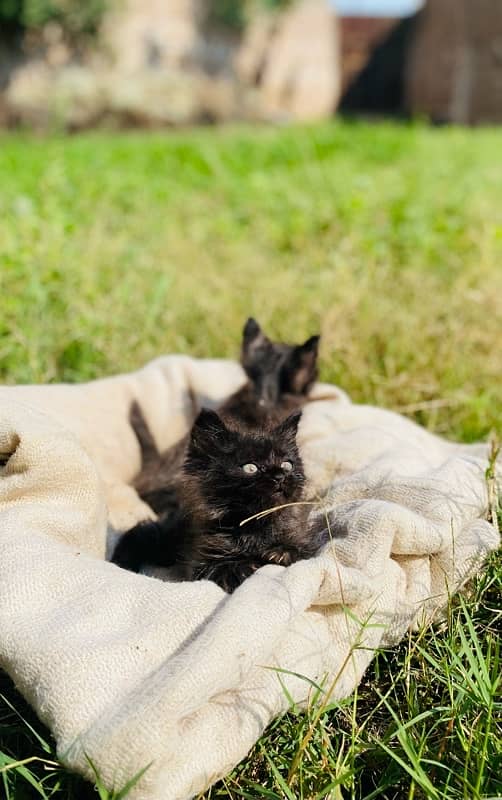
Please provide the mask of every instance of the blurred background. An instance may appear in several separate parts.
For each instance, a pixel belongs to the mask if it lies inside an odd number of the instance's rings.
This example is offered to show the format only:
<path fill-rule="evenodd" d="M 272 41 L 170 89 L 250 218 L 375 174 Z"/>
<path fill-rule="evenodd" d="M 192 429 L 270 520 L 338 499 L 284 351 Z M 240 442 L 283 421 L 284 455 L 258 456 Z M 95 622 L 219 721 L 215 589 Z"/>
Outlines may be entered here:
<path fill-rule="evenodd" d="M 284 122 L 326 119 L 338 111 L 361 114 L 422 115 L 437 123 L 498 123 L 502 121 L 502 3 L 498 0 L 259 0 L 15 0 L 0 0 L 0 125 L 9 126 L 21 123 L 37 127 L 58 126 L 72 130 L 102 125 L 155 127 L 236 120 Z"/>
<path fill-rule="evenodd" d="M 439 432 L 467 440 L 485 438 L 502 417 L 500 334 L 502 327 L 502 103 L 502 0 L 208 0 L 0 0 L 0 379 L 9 382 L 77 381 L 132 369 L 164 351 L 236 358 L 244 319 L 254 315 L 273 338 L 297 342 L 321 331 L 321 377 L 342 385 L 354 399 L 394 408 Z"/>

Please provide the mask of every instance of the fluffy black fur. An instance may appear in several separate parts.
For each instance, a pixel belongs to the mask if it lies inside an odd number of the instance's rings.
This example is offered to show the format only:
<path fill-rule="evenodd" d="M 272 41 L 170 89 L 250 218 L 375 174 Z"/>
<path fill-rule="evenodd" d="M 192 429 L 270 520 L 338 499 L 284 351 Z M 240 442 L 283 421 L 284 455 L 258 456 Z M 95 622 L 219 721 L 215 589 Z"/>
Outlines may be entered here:
<path fill-rule="evenodd" d="M 309 392 L 317 377 L 317 363 L 319 336 L 312 336 L 300 346 L 271 341 L 253 318 L 249 318 L 244 326 L 241 351 L 241 362 L 249 380 L 219 407 L 220 416 L 230 421 L 234 418 L 251 429 L 269 426 L 280 421 L 307 402 Z M 158 514 L 173 513 L 178 507 L 178 489 L 183 462 L 187 451 L 188 436 L 164 452 L 159 452 L 138 403 L 133 402 L 130 412 L 130 422 L 140 444 L 142 461 L 141 468 L 133 483 L 140 497 Z"/>
<path fill-rule="evenodd" d="M 190 437 L 180 483 L 181 509 L 157 522 L 142 522 L 121 538 L 115 550 L 113 561 L 123 567 L 137 571 L 146 563 L 168 566 L 179 563 L 184 579 L 211 579 L 230 593 L 259 567 L 268 563 L 288 565 L 297 560 L 312 556 L 322 544 L 322 533 L 314 534 L 308 527 L 309 505 L 286 505 L 301 502 L 305 479 L 303 466 L 296 442 L 296 434 L 301 412 L 297 412 L 267 431 L 252 431 L 235 420 L 226 422 L 215 411 L 203 410 L 196 419 Z M 253 516 L 272 507 L 277 509 L 258 519 Z"/>

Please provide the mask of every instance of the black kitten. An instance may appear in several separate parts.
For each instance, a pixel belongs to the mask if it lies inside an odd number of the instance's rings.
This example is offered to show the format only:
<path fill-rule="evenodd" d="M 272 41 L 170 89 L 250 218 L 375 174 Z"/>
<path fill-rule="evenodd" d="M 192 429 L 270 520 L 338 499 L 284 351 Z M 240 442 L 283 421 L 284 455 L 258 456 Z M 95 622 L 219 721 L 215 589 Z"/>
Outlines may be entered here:
<path fill-rule="evenodd" d="M 285 343 L 271 341 L 263 332 L 258 324 L 253 318 L 249 318 L 244 326 L 240 360 L 248 379 L 247 383 L 226 401 L 220 409 L 221 414 L 237 416 L 241 422 L 252 426 L 259 425 L 272 419 L 276 421 L 282 419 L 306 403 L 308 394 L 318 376 L 317 364 L 319 336 L 313 336 L 300 345 L 289 345 Z"/>
<path fill-rule="evenodd" d="M 303 466 L 296 442 L 296 434 L 301 411 L 291 415 L 269 431 L 251 431 L 234 421 L 226 423 L 215 411 L 203 410 L 196 419 L 190 437 L 180 483 L 181 510 L 157 522 L 143 522 L 124 535 L 117 544 L 113 559 L 118 565 L 137 571 L 146 563 L 168 566 L 179 563 L 184 579 L 211 579 L 230 593 L 259 567 L 268 563 L 286 565 L 315 554 L 323 542 L 322 533 L 313 534 L 308 525 L 309 505 L 288 505 L 301 502 L 305 480 Z M 263 516 L 254 516 L 272 507 L 277 509 Z"/>
<path fill-rule="evenodd" d="M 254 319 L 249 317 L 244 327 L 241 354 L 241 363 L 248 377 L 247 383 L 219 407 L 219 413 L 226 419 L 237 418 L 239 422 L 253 428 L 257 426 L 263 427 L 278 422 L 305 404 L 310 390 L 317 377 L 317 363 L 319 336 L 312 336 L 302 345 L 290 345 L 269 340 Z M 131 407 L 130 422 L 140 444 L 142 461 L 140 471 L 134 480 L 133 485 L 139 495 L 157 514 L 172 513 L 178 508 L 178 487 L 181 469 L 188 445 L 188 436 L 164 452 L 159 452 L 138 403 L 134 402 Z"/>

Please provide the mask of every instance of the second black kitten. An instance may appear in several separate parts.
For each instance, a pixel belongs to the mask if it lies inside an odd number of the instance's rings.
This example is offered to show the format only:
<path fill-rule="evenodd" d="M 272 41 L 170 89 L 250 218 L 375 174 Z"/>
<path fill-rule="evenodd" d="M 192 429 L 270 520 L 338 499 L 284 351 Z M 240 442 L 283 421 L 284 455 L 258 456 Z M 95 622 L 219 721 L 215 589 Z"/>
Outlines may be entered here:
<path fill-rule="evenodd" d="M 167 567 L 178 563 L 186 580 L 210 579 L 230 593 L 263 564 L 273 563 L 287 565 L 315 554 L 324 541 L 322 532 L 313 533 L 308 526 L 309 505 L 301 504 L 305 480 L 303 466 L 296 442 L 296 434 L 301 412 L 295 413 L 269 430 L 251 431 L 237 421 L 225 422 L 216 412 L 203 410 L 196 419 L 190 437 L 180 483 L 181 509 L 155 522 L 143 522 L 124 535 L 118 543 L 112 560 L 120 566 L 137 572 L 146 563 Z M 265 515 L 260 514 L 269 509 L 276 509 Z"/>
<path fill-rule="evenodd" d="M 308 394 L 318 376 L 317 361 L 320 336 L 316 335 L 309 338 L 303 344 L 293 345 L 282 342 L 275 342 L 268 338 L 254 319 L 250 317 L 244 326 L 240 360 L 248 379 L 247 383 L 227 400 L 219 410 L 222 414 L 236 416 L 241 422 L 252 426 L 261 425 L 273 419 L 277 422 L 305 404 Z"/>

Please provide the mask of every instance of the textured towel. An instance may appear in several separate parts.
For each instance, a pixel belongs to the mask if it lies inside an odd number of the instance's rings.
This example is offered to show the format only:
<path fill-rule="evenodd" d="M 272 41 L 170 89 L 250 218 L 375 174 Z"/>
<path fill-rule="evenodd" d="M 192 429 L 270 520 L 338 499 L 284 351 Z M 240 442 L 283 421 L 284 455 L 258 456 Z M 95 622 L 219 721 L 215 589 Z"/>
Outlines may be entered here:
<path fill-rule="evenodd" d="M 139 467 L 140 451 L 127 419 L 131 401 L 136 398 L 161 449 L 186 433 L 200 403 L 216 404 L 243 383 L 243 373 L 236 363 L 165 356 L 134 373 L 75 386 L 0 387 L 0 485 L 0 663 L 56 737 L 60 758 L 70 767 L 92 778 L 89 757 L 109 787 L 119 787 L 149 763 L 150 767 L 130 794 L 132 800 L 182 800 L 202 791 L 244 757 L 272 718 L 288 707 L 287 692 L 299 703 L 308 703 L 313 679 L 332 689 L 333 698 L 344 698 L 356 687 L 379 645 L 395 643 L 422 618 L 431 618 L 499 542 L 496 529 L 487 522 L 486 447 L 447 443 L 392 412 L 352 404 L 338 388 L 318 385 L 302 419 L 298 436 L 312 498 L 322 498 L 311 513 L 324 517 L 333 538 L 318 557 L 286 567 L 262 567 L 230 597 L 212 582 L 171 583 L 124 571 L 105 561 L 107 521 L 121 529 L 149 513 L 128 484 Z M 278 674 L 274 667 L 293 671 L 295 675 Z"/>

